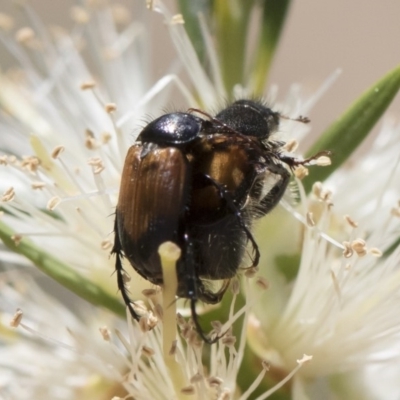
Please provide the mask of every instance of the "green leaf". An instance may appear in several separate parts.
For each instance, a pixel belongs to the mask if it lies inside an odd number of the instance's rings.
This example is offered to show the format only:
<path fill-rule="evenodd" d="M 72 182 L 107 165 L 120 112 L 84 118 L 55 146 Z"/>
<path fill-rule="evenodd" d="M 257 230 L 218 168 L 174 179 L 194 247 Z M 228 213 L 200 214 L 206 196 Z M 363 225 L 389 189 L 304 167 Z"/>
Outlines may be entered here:
<path fill-rule="evenodd" d="M 184 17 L 185 25 L 185 29 L 190 39 L 200 61 L 204 64 L 206 54 L 202 35 L 199 22 L 199 14 L 203 14 L 208 20 L 210 15 L 210 0 L 199 0 L 193 1 L 183 0 L 179 0 L 178 3 L 180 11 Z"/>
<path fill-rule="evenodd" d="M 247 35 L 249 23 L 250 14 L 254 4 L 254 0 L 214 0 L 213 9 L 213 17 L 215 24 L 215 34 L 217 42 L 217 51 L 220 58 L 220 63 L 224 82 L 228 95 L 232 95 L 232 91 L 234 86 L 239 83 L 244 84 L 244 73 L 246 54 Z"/>
<path fill-rule="evenodd" d="M 363 141 L 381 116 L 385 111 L 400 88 L 400 65 L 390 72 L 377 82 L 349 107 L 347 111 L 330 126 L 313 145 L 307 153 L 307 157 L 324 150 L 328 150 L 332 152 L 332 165 L 327 167 L 315 168 L 311 168 L 309 176 L 303 181 L 306 190 L 309 191 L 315 181 L 323 181 L 348 159 L 361 142 Z"/>
<path fill-rule="evenodd" d="M 264 0 L 262 3 L 263 7 L 263 11 L 261 31 L 255 55 L 253 70 L 251 76 L 252 81 L 250 86 L 254 94 L 260 96 L 264 93 L 264 90 L 271 64 L 279 41 L 291 0 Z"/>
<path fill-rule="evenodd" d="M 255 95 L 262 95 L 271 62 L 277 46 L 290 2 L 290 0 L 263 0 L 259 2 L 255 0 L 198 0 L 194 1 L 178 0 L 179 7 L 185 21 L 185 28 L 203 66 L 207 67 L 205 44 L 201 32 L 199 21 L 199 14 L 204 15 L 208 23 L 208 27 L 215 38 L 216 47 L 225 88 L 230 97 L 233 93 L 233 88 L 238 83 L 244 85 L 251 79 L 250 88 Z M 261 21 L 260 36 L 255 53 L 252 76 L 246 76 L 246 61 L 248 57 L 248 36 L 251 16 L 256 4 L 258 7 L 260 2 L 263 8 L 263 12 Z"/>
<path fill-rule="evenodd" d="M 104 307 L 118 315 L 125 316 L 125 307 L 114 297 L 109 294 L 102 288 L 78 273 L 69 266 L 45 251 L 35 245 L 25 237 L 18 245 L 12 240 L 12 236 L 15 234 L 9 226 L 0 221 L 0 238 L 9 249 L 24 256 L 33 262 L 36 267 L 62 285 L 82 298 L 95 305 Z"/>

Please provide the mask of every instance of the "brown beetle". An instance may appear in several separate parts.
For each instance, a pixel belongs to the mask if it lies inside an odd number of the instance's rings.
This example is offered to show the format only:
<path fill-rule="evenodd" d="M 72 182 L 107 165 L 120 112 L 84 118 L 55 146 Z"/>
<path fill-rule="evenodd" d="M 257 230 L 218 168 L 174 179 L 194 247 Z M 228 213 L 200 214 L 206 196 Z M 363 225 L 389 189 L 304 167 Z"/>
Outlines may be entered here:
<path fill-rule="evenodd" d="M 116 253 L 116 267 L 118 286 L 133 318 L 140 319 L 133 307 L 124 284 L 121 257 L 125 256 L 140 275 L 154 284 L 162 285 L 163 279 L 158 249 L 163 242 L 172 241 L 182 249 L 182 255 L 177 264 L 178 289 L 177 296 L 189 299 L 193 321 L 200 336 L 208 343 L 214 343 L 220 337 L 208 338 L 201 328 L 195 308 L 198 299 L 207 303 L 218 303 L 222 299 L 231 278 L 235 276 L 243 260 L 247 242 L 251 242 L 254 254 L 251 266 L 257 266 L 260 255 L 258 247 L 250 231 L 253 220 L 266 214 L 279 203 L 290 181 L 290 174 L 285 164 L 291 169 L 310 160 L 301 161 L 281 154 L 282 142 L 272 141 L 269 136 L 277 130 L 281 116 L 260 102 L 249 100 L 238 100 L 213 117 L 198 110 L 191 110 L 187 113 L 173 113 L 164 115 L 149 124 L 143 129 L 134 145 L 128 150 L 123 171 L 115 221 L 115 241 L 112 253 Z M 205 280 L 224 280 L 221 288 L 214 293 L 206 286 Z M 269 190 L 265 192 L 266 182 L 272 176 L 276 179 Z M 201 118 L 194 115 L 193 111 L 203 114 Z"/>

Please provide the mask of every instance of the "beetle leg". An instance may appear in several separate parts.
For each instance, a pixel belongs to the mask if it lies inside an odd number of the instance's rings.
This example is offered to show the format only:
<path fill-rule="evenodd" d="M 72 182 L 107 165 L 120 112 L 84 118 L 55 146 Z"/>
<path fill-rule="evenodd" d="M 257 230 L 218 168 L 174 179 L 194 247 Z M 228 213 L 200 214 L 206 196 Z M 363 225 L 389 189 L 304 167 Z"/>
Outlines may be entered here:
<path fill-rule="evenodd" d="M 288 156 L 279 155 L 279 160 L 287 164 L 292 170 L 296 167 L 302 165 L 312 165 L 312 162 L 316 160 L 320 157 L 325 156 L 329 157 L 333 154 L 332 153 L 331 151 L 320 151 L 314 155 L 303 160 L 301 160 Z"/>
<path fill-rule="evenodd" d="M 240 226 L 246 234 L 248 240 L 251 242 L 255 256 L 251 267 L 255 267 L 258 265 L 260 257 L 260 252 L 257 244 L 253 236 L 250 231 L 246 226 L 243 220 L 243 217 L 241 212 L 237 205 L 236 205 L 229 192 L 224 186 L 214 180 L 213 178 L 206 174 L 200 175 L 207 181 L 213 185 L 218 191 L 219 195 L 226 203 L 228 207 L 234 214 L 238 221 Z"/>
<path fill-rule="evenodd" d="M 186 285 L 186 297 L 189 299 L 190 303 L 191 314 L 192 320 L 198 334 L 205 343 L 210 344 L 215 344 L 226 332 L 213 338 L 207 337 L 200 324 L 198 315 L 196 311 L 196 303 L 199 299 L 199 298 L 211 303 L 216 303 L 221 301 L 223 295 L 227 289 L 229 284 L 229 280 L 225 280 L 222 288 L 217 293 L 213 293 L 205 289 L 203 284 L 196 274 L 193 250 L 193 246 L 187 234 L 184 235 L 185 243 L 185 257 L 183 258 L 184 266 L 184 277 Z"/>
<path fill-rule="evenodd" d="M 261 212 L 260 217 L 267 214 L 269 212 L 277 205 L 283 196 L 285 192 L 289 182 L 291 176 L 287 169 L 283 166 L 279 164 L 272 164 L 267 167 L 269 171 L 274 174 L 279 175 L 280 178 L 266 195 L 260 202 L 258 206 L 257 205 L 257 210 Z"/>
<path fill-rule="evenodd" d="M 114 241 L 114 245 L 111 251 L 111 254 L 115 254 L 116 256 L 115 270 L 117 275 L 117 284 L 120 291 L 125 304 L 128 308 L 131 315 L 135 320 L 139 321 L 141 317 L 134 309 L 132 305 L 132 302 L 128 294 L 128 290 L 126 287 L 124 277 L 124 270 L 122 265 L 121 258 L 123 258 L 122 250 L 118 233 L 117 223 L 115 223 L 114 231 L 115 237 Z"/>

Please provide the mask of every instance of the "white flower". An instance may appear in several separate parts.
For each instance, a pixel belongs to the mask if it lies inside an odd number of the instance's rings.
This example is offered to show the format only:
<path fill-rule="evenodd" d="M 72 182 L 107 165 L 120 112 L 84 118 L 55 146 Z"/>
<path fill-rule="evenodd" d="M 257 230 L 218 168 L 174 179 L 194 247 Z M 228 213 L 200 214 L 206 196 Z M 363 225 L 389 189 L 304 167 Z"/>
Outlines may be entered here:
<path fill-rule="evenodd" d="M 166 71 L 163 77 L 154 83 L 147 67 L 151 62 L 147 26 L 149 18 L 158 17 L 144 8 L 143 1 L 135 2 L 132 21 L 127 10 L 93 3 L 93 8 L 74 7 L 72 14 L 75 22 L 71 35 L 59 29 L 50 35 L 29 8 L 25 9 L 34 28 L 22 28 L 14 33 L 2 30 L 2 39 L 19 64 L 19 70 L 0 74 L 1 134 L 0 140 L 2 179 L 0 183 L 3 237 L 9 226 L 14 230 L 13 239 L 16 251 L 27 245 L 36 255 L 28 255 L 38 264 L 64 262 L 67 274 L 79 272 L 82 281 L 75 281 L 76 287 L 91 282 L 108 292 L 109 299 L 115 299 L 118 293 L 113 279 L 114 259 L 109 256 L 112 243 L 113 215 L 124 157 L 146 115 L 160 112 L 168 103 L 171 88 L 177 88 L 189 106 L 200 106 L 178 77 Z M 246 340 L 245 325 L 250 307 L 256 300 L 254 293 L 249 294 L 243 307 L 234 312 L 234 299 L 224 325 L 215 324 L 215 329 L 225 333 L 221 340 L 209 348 L 209 363 L 202 365 L 203 343 L 199 342 L 191 324 L 181 317 L 177 320 L 181 331 L 173 351 L 176 361 L 171 361 L 166 354 L 165 332 L 175 325 L 175 307 L 169 306 L 163 312 L 171 314 L 164 325 L 153 315 L 160 312 L 158 294 L 152 293 L 149 300 L 154 308 L 137 324 L 128 317 L 128 328 L 114 316 L 81 302 L 71 308 L 62 303 L 78 302 L 67 293 L 58 298 L 50 296 L 47 279 L 40 288 L 35 282 L 36 270 L 23 259 L 4 250 L 0 256 L 5 263 L 0 292 L 2 345 L 0 349 L 0 390 L 12 398 L 62 399 L 85 398 L 123 398 L 128 395 L 138 399 L 171 399 L 193 394 L 199 399 L 248 399 L 262 380 L 269 365 L 260 363 L 260 374 L 254 381 L 250 380 L 244 393 L 240 394 L 237 387 L 237 377 L 243 357 Z M 154 10 L 161 12 L 184 64 L 197 91 L 199 102 L 215 109 L 225 95 L 223 87 L 210 81 L 200 64 L 178 18 L 171 16 L 160 2 Z M 137 299 L 146 283 L 129 268 L 131 297 Z M 299 356 L 298 364 L 276 387 L 264 393 L 265 398 L 291 378 L 309 358 Z M 245 319 L 238 341 L 230 331 L 231 325 L 240 317 Z M 3 30 L 8 20 L 3 14 L 0 19 Z"/>
<path fill-rule="evenodd" d="M 153 84 L 147 68 L 148 59 L 146 49 L 149 45 L 145 27 L 148 11 L 138 1 L 135 19 L 127 21 L 120 27 L 111 7 L 105 7 L 92 10 L 74 9 L 76 24 L 71 35 L 58 31 L 54 40 L 40 24 L 35 31 L 21 28 L 16 34 L 19 45 L 11 34 L 4 34 L 4 40 L 23 68 L 23 75 L 2 74 L 0 78 L 3 89 L 0 95 L 3 108 L 8 114 L 2 121 L 1 147 L 3 151 L 1 172 L 9 176 L 1 182 L 3 197 L 2 207 L 11 213 L 4 215 L 3 221 L 12 225 L 19 238 L 28 238 L 51 254 L 61 257 L 65 263 L 104 285 L 114 296 L 117 288 L 109 283 L 114 261 L 109 258 L 112 237 L 113 217 L 121 171 L 126 150 L 134 139 L 133 132 L 143 125 L 144 115 L 150 111 L 161 110 L 166 105 L 166 91 L 173 78 L 167 76 Z M 82 57 L 87 51 L 94 56 L 90 59 Z M 89 64 L 94 64 L 92 73 Z"/>
<path fill-rule="evenodd" d="M 45 399 L 102 398 L 105 390 L 110 391 L 123 380 L 123 374 L 126 367 L 126 357 L 109 343 L 105 343 L 99 332 L 99 327 L 109 322 L 115 326 L 115 319 L 104 313 L 94 312 L 93 308 L 84 303 L 80 305 L 82 313 L 72 312 L 57 299 L 45 293 L 28 274 L 20 271 L 3 272 L 1 290 L 2 315 L 0 323 L 2 332 L 0 352 L 1 392 L 6 398 L 15 399 L 31 398 L 36 399 Z M 11 313 L 16 305 L 21 305 L 24 311 L 18 310 L 13 317 Z"/>
<path fill-rule="evenodd" d="M 200 400 L 207 400 L 211 398 L 246 400 L 257 387 L 268 369 L 267 362 L 260 366 L 260 374 L 241 396 L 237 391 L 237 376 L 242 361 L 246 339 L 245 331 L 249 310 L 259 296 L 249 291 L 245 306 L 234 313 L 234 307 L 237 291 L 234 296 L 228 321 L 222 326 L 215 323 L 216 330 L 226 332 L 233 322 L 244 315 L 244 322 L 238 342 L 229 330 L 216 344 L 211 346 L 207 365 L 203 365 L 202 355 L 204 343 L 199 340 L 192 324 L 178 315 L 178 323 L 181 334 L 166 348 L 165 330 L 171 330 L 171 312 L 174 319 L 175 307 L 167 307 L 162 313 L 159 306 L 162 302 L 159 290 L 148 291 L 152 311 L 141 310 L 146 314 L 139 323 L 128 317 L 128 327 L 111 316 L 82 303 L 79 312 L 73 312 L 55 298 L 45 293 L 27 273 L 3 272 L 0 297 L 4 306 L 0 322 L 2 337 L 0 372 L 0 387 L 7 398 L 68 399 L 82 398 L 115 399 L 130 397 L 137 399 L 174 399 L 191 394 Z M 304 356 L 293 371 L 275 387 L 264 394 L 265 399 L 291 378 L 310 358 Z M 13 308 L 17 304 L 23 305 L 24 311 L 18 309 L 13 316 L 7 309 Z M 162 324 L 154 314 L 161 313 L 168 326 Z"/>
<path fill-rule="evenodd" d="M 334 391 L 343 390 L 344 382 L 357 381 L 356 387 L 359 394 L 377 392 L 384 398 L 390 398 L 390 389 L 379 391 L 380 383 L 362 376 L 375 365 L 387 366 L 388 377 L 398 361 L 396 354 L 400 344 L 400 316 L 396 309 L 400 293 L 400 249 L 397 245 L 399 236 L 399 212 L 400 148 L 398 140 L 399 127 L 386 122 L 374 143 L 362 156 L 355 158 L 336 172 L 322 185 L 316 183 L 309 199 L 302 193 L 298 210 L 283 202 L 284 208 L 265 220 L 257 229 L 263 236 L 262 245 L 264 249 L 261 270 L 272 282 L 270 290 L 265 293 L 261 306 L 254 309 L 255 318 L 251 318 L 249 342 L 260 355 L 282 370 L 291 369 L 295 357 L 305 353 L 313 355 L 313 360 L 296 375 L 292 394 L 304 392 L 311 398 L 320 398 L 321 391 L 313 392 L 313 386 L 324 377 L 328 382 L 339 375 L 342 382 Z M 298 266 L 297 276 L 276 266 L 282 265 L 282 256 L 288 265 Z M 302 221 L 295 223 L 294 217 Z M 287 262 L 292 255 L 292 262 Z"/>
<path fill-rule="evenodd" d="M 0 390 L 12 398 L 103 398 L 172 399 L 194 394 L 196 399 L 249 399 L 266 374 L 269 364 L 262 362 L 258 377 L 251 373 L 241 394 L 237 380 L 247 341 L 261 358 L 270 362 L 278 384 L 256 399 L 263 400 L 294 376 L 292 391 L 294 399 L 315 398 L 332 394 L 331 382 L 340 383 L 336 394 L 345 396 L 352 392 L 389 398 L 388 390 L 366 378 L 384 364 L 390 373 L 379 372 L 383 380 L 398 370 L 399 324 L 396 302 L 400 293 L 398 230 L 399 214 L 399 148 L 397 136 L 400 127 L 385 127 L 369 151 L 340 169 L 322 185 L 316 184 L 309 197 L 298 184 L 299 206 L 295 206 L 286 198 L 278 209 L 259 222 L 257 229 L 262 258 L 259 268 L 270 284 L 262 280 L 243 278 L 246 304 L 237 311 L 234 307 L 239 288 L 233 283 L 234 299 L 224 324 L 214 323 L 214 331 L 227 333 L 206 351 L 209 362 L 203 364 L 203 343 L 198 341 L 192 324 L 178 315 L 180 334 L 176 336 L 174 292 L 168 301 L 155 289 L 146 292 L 151 307 L 141 309 L 145 315 L 138 324 L 128 317 L 128 326 L 114 315 L 80 301 L 70 307 L 64 304 L 77 300 L 69 295 L 52 297 L 47 282 L 36 285 L 37 270 L 24 260 L 2 248 L 0 255 L 5 268 L 1 276 L 0 307 L 1 311 Z M 11 226 L 13 246 L 42 268 L 51 264 L 64 265 L 70 290 L 86 289 L 84 297 L 94 301 L 89 294 L 104 290 L 102 305 L 116 311 L 120 305 L 113 273 L 115 260 L 109 256 L 112 245 L 113 216 L 125 153 L 150 115 L 159 115 L 171 102 L 171 93 L 178 94 L 187 107 L 197 107 L 212 113 L 220 108 L 226 98 L 251 96 L 250 89 L 237 83 L 228 94 L 207 24 L 199 18 L 209 65 L 209 75 L 205 72 L 184 30 L 182 16 L 172 15 L 162 2 L 147 2 L 154 12 L 147 11 L 143 1 L 137 1 L 131 15 L 125 8 L 95 1 L 71 10 L 75 25 L 69 35 L 59 28 L 50 33 L 26 4 L 21 4 L 32 25 L 12 32 L 12 20 L 0 14 L 1 40 L 18 63 L 18 70 L 0 73 L 0 165 L 2 176 L 0 183 L 0 229 L 4 242 Z M 165 24 L 190 83 L 191 89 L 174 73 L 176 65 L 162 71 L 158 81 L 151 74 L 152 57 L 148 30 L 152 19 Z M 276 86 L 271 88 L 268 98 L 285 116 L 305 115 L 327 87 L 305 102 L 297 86 L 293 86 L 286 102 L 278 103 Z M 309 126 L 283 118 L 279 135 L 290 149 L 308 134 Z M 129 269 L 131 298 L 138 299 L 149 284 Z M 237 339 L 231 332 L 232 325 L 243 316 L 243 324 Z M 269 287 L 262 298 L 253 286 Z M 161 303 L 173 306 L 160 308 Z"/>

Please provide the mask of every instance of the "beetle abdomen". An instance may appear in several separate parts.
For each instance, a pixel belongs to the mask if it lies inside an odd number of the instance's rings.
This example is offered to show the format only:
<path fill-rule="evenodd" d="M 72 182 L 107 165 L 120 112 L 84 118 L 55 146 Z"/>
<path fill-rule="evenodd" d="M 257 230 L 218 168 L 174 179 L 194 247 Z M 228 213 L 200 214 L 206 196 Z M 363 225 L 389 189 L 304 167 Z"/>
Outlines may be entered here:
<path fill-rule="evenodd" d="M 139 274 L 154 283 L 158 284 L 162 283 L 162 274 L 158 251 L 158 246 L 166 241 L 172 241 L 181 246 L 180 230 L 189 191 L 189 165 L 184 155 L 179 149 L 170 147 L 164 148 L 156 147 L 141 159 L 141 146 L 135 145 L 130 148 L 127 155 L 122 176 L 121 188 L 116 213 L 118 234 L 124 254 Z"/>

